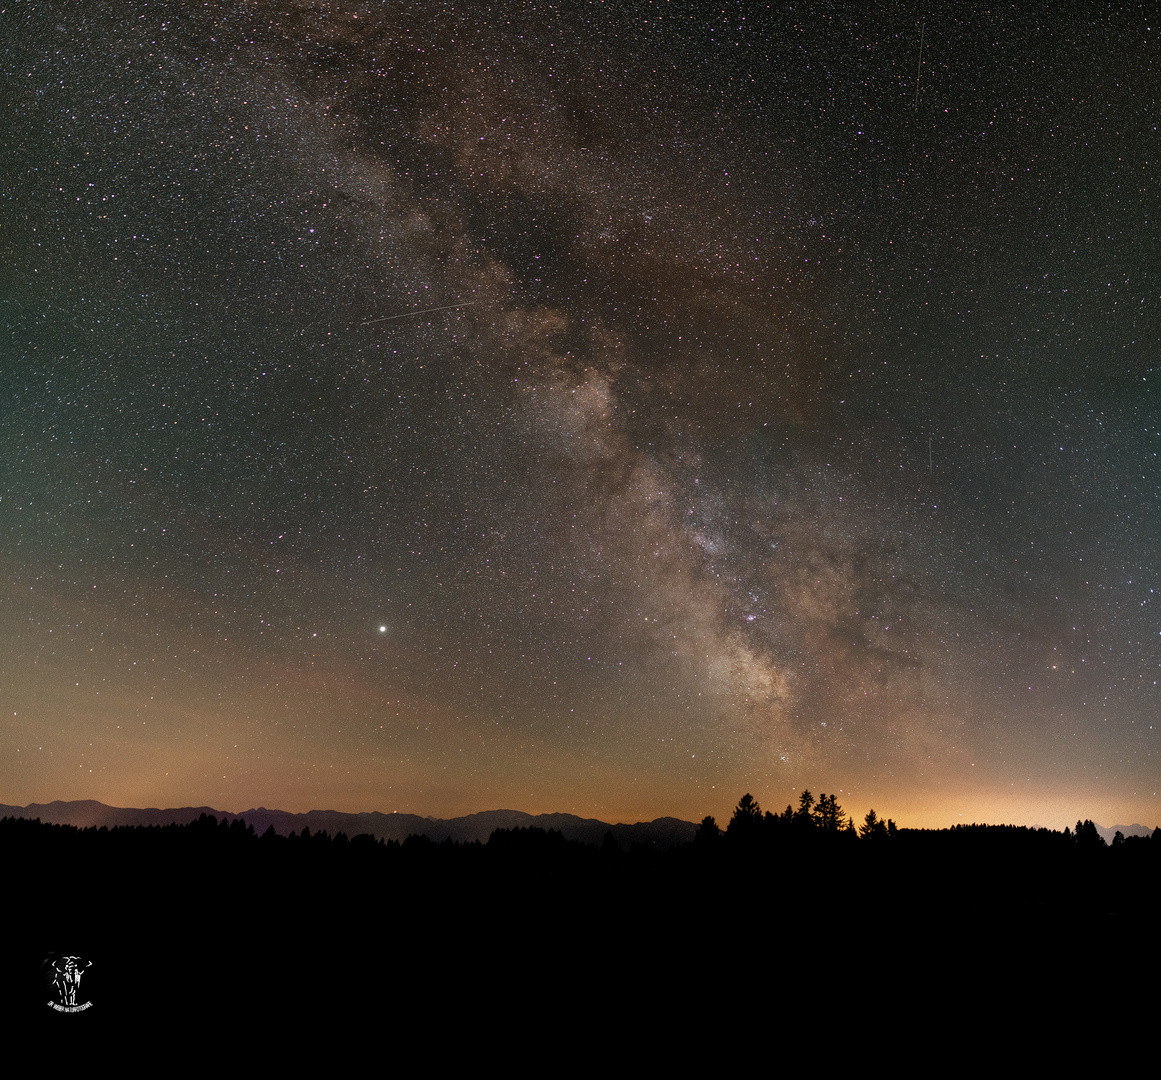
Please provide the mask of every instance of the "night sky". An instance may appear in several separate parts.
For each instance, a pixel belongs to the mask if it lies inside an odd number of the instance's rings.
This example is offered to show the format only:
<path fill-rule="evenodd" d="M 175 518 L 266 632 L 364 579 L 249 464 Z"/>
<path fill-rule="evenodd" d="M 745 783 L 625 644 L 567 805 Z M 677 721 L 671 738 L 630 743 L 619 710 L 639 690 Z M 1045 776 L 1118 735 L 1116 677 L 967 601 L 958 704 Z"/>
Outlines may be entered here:
<path fill-rule="evenodd" d="M 806 788 L 908 825 L 1161 821 L 1161 441 L 1158 33 L 1145 5 L 967 4 L 389 3 L 0 2 L 0 803 L 92 798 L 114 805 L 407 811 L 444 817 L 499 807 L 627 820 L 728 815 L 744 791 L 778 811 Z"/>

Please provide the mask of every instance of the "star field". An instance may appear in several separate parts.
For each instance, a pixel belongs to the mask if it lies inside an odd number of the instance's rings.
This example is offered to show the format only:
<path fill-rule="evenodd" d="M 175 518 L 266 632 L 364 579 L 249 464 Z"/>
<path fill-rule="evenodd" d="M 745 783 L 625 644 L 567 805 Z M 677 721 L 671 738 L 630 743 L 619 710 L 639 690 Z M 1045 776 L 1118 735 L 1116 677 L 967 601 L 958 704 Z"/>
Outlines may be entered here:
<path fill-rule="evenodd" d="M 875 807 L 903 824 L 1156 822 L 1161 665 L 1157 229 L 1156 30 L 1142 8 L 1024 5 L 1007 12 L 840 5 L 172 3 L 74 6 L 19 1 L 0 11 L 4 110 L 0 282 L 0 712 L 4 802 L 94 798 L 111 804 L 403 810 L 445 816 L 502 806 L 619 819 L 725 816 L 744 790 L 777 809 L 803 788 L 837 791 L 851 813 Z"/>

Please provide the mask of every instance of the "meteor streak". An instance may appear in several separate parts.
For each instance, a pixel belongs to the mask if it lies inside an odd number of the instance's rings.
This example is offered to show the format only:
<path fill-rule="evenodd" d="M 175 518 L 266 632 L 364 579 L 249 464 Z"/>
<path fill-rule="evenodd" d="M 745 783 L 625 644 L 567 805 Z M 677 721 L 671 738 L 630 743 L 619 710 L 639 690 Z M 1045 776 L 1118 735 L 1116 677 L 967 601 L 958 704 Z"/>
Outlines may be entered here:
<path fill-rule="evenodd" d="M 435 307 L 410 311 L 395 315 L 380 317 L 364 321 L 359 325 L 367 325 L 384 321 L 388 321 L 428 313 L 456 309 L 471 306 L 480 306 L 485 301 L 477 301 L 453 305 Z"/>

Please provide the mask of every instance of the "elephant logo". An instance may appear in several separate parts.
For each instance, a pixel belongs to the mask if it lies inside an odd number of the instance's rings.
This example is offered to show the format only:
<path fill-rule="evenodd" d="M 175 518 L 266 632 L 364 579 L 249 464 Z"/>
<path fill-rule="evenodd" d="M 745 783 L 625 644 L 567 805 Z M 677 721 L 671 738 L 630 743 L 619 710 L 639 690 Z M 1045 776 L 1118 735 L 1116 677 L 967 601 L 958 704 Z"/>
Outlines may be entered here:
<path fill-rule="evenodd" d="M 47 966 L 55 1000 L 50 1000 L 47 1005 L 60 1012 L 78 1012 L 88 1009 L 93 1002 L 88 1001 L 78 1004 L 81 980 L 85 971 L 92 966 L 92 961 L 84 959 L 78 956 L 62 955 L 49 962 Z"/>

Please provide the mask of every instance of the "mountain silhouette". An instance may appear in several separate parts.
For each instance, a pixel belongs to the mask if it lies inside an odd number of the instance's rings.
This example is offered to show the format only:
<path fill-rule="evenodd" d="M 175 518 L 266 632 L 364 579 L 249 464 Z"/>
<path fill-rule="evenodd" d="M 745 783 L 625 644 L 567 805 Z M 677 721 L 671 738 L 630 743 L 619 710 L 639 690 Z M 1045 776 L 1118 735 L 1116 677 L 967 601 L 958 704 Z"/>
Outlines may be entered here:
<path fill-rule="evenodd" d="M 112 807 L 95 800 L 57 801 L 43 804 L 33 803 L 25 807 L 0 805 L 0 816 L 42 820 L 46 823 L 71 825 L 84 828 L 95 827 L 185 825 L 205 814 L 232 822 L 240 817 L 260 835 L 270 828 L 283 837 L 307 827 L 314 833 L 325 831 L 332 836 L 342 831 L 349 837 L 368 833 L 378 839 L 401 841 L 412 835 L 424 835 L 434 841 L 485 842 L 495 830 L 535 827 L 555 830 L 569 840 L 600 845 L 609 831 L 624 849 L 637 844 L 663 851 L 691 840 L 698 829 L 695 824 L 667 816 L 648 822 L 614 824 L 564 813 L 532 814 L 503 808 L 444 820 L 403 813 L 362 812 L 350 813 L 328 810 L 295 813 L 258 807 L 236 814 L 205 806 L 162 809 Z"/>

